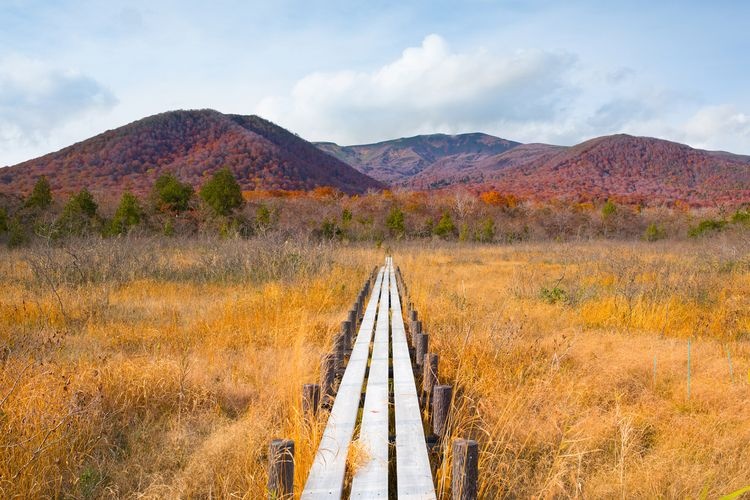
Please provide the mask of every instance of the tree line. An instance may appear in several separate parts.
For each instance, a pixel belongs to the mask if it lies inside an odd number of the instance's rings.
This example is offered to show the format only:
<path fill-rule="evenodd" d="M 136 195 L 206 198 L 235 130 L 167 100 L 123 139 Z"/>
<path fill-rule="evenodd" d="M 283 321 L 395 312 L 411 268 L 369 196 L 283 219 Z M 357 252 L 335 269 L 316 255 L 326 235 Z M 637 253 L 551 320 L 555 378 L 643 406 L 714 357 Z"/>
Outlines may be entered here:
<path fill-rule="evenodd" d="M 682 204 L 657 208 L 626 204 L 607 199 L 600 203 L 555 201 L 542 203 L 524 202 L 511 195 L 490 191 L 477 194 L 462 191 L 434 193 L 385 191 L 349 196 L 329 187 L 320 187 L 308 192 L 244 192 L 230 170 L 225 168 L 215 172 L 197 191 L 170 172 L 158 177 L 147 195 L 141 197 L 126 191 L 115 204 L 107 200 L 102 207 L 88 188 L 83 188 L 63 202 L 54 198 L 47 177 L 39 177 L 30 193 L 18 204 L 0 201 L 0 240 L 13 248 L 41 239 L 52 241 L 85 236 L 116 237 L 129 233 L 174 236 L 209 235 L 246 238 L 278 232 L 286 236 L 304 235 L 327 240 L 374 241 L 426 238 L 487 243 L 510 243 L 529 240 L 587 238 L 638 238 L 648 241 L 685 237 L 701 237 L 729 230 L 750 229 L 750 209 L 743 207 L 729 211 L 720 208 L 693 210 Z"/>

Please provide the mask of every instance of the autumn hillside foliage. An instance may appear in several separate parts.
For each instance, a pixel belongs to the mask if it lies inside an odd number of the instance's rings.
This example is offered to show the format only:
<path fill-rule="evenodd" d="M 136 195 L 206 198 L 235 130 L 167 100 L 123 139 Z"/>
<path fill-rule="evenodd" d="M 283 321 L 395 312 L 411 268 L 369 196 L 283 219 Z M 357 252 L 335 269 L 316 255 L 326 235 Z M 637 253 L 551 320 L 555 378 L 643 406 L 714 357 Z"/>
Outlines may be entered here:
<path fill-rule="evenodd" d="M 165 172 L 156 179 L 148 193 L 141 196 L 127 190 L 119 198 L 97 197 L 85 188 L 67 197 L 51 193 L 46 177 L 40 177 L 25 198 L 0 197 L 1 220 L 0 240 L 13 247 L 38 241 L 90 235 L 116 236 L 128 233 L 146 235 L 189 236 L 202 235 L 223 237 L 236 236 L 247 238 L 275 233 L 291 237 L 303 236 L 321 240 L 383 242 L 390 240 L 437 239 L 466 242 L 501 243 L 548 240 L 564 241 L 586 239 L 640 239 L 651 242 L 665 239 L 702 238 L 725 232 L 744 232 L 750 227 L 747 207 L 692 208 L 682 201 L 669 206 L 649 207 L 612 198 L 589 201 L 560 201 L 534 202 L 520 199 L 514 195 L 493 190 L 479 192 L 461 191 L 419 192 L 385 190 L 358 195 L 348 195 L 331 186 L 320 186 L 310 191 L 262 190 L 244 191 L 229 169 L 224 167 L 205 179 L 197 191 L 170 172 Z"/>

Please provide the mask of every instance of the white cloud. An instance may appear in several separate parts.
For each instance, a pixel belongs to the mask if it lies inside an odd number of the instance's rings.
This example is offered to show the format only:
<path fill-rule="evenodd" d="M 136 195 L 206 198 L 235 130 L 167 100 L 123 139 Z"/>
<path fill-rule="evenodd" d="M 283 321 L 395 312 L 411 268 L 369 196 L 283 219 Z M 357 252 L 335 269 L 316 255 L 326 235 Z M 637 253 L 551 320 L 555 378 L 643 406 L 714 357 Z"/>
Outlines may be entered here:
<path fill-rule="evenodd" d="M 0 60 L 0 151 L 5 151 L 0 158 L 0 165 L 11 164 L 26 159 L 23 155 L 29 151 L 36 150 L 40 145 L 49 142 L 51 136 L 91 111 L 111 108 L 117 101 L 110 91 L 92 78 L 75 71 L 52 67 L 39 61 L 16 56 L 8 56 Z"/>
<path fill-rule="evenodd" d="M 734 105 L 723 105 L 707 106 L 700 109 L 691 117 L 687 121 L 683 127 L 685 139 L 698 147 L 721 147 L 737 151 L 742 150 L 746 151 L 750 142 L 750 115 L 740 111 Z"/>
<path fill-rule="evenodd" d="M 327 139 L 345 143 L 357 142 L 435 130 L 480 129 L 499 121 L 512 123 L 554 119 L 560 112 L 565 101 L 578 91 L 566 76 L 577 61 L 574 56 L 537 50 L 527 50 L 501 55 L 493 54 L 483 49 L 465 53 L 453 52 L 444 39 L 437 35 L 428 35 L 420 46 L 406 49 L 398 59 L 371 72 L 346 71 L 313 73 L 297 81 L 288 97 L 275 96 L 262 100 L 256 112 L 278 122 L 313 140 Z"/>

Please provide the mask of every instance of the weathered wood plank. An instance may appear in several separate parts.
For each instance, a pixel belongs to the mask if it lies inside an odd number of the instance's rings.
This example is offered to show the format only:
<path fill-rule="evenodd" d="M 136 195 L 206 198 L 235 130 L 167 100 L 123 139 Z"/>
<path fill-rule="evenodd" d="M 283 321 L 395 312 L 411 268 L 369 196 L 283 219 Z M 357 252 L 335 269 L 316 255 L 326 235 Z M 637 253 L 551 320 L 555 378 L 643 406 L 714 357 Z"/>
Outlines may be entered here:
<path fill-rule="evenodd" d="M 398 291 L 392 262 L 389 258 L 387 268 L 390 278 L 390 299 L 391 305 L 393 365 L 396 441 L 396 463 L 397 491 L 399 499 L 436 499 L 431 472 L 417 392 L 411 364 Z"/>
<path fill-rule="evenodd" d="M 385 274 L 376 325 L 367 383 L 365 391 L 365 399 L 359 435 L 359 444 L 368 457 L 368 461 L 356 471 L 352 481 L 351 498 L 387 498 L 388 492 L 389 400 L 388 388 L 389 368 L 389 304 L 388 295 L 385 291 L 389 290 L 389 275 Z"/>
<path fill-rule="evenodd" d="M 332 498 L 339 499 L 342 494 L 347 455 L 356 423 L 362 386 L 369 356 L 369 349 L 372 336 L 380 293 L 387 294 L 387 289 L 383 288 L 385 269 L 381 268 L 355 341 L 349 361 L 332 408 L 301 498 L 306 499 Z"/>

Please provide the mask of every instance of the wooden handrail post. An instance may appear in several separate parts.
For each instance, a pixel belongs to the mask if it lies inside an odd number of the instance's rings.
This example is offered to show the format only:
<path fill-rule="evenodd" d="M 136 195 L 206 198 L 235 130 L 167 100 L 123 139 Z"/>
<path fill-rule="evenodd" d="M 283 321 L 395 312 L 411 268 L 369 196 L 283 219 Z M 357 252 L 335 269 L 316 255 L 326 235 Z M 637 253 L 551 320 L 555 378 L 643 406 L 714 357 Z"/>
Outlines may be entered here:
<path fill-rule="evenodd" d="M 417 334 L 416 337 L 417 341 L 416 346 L 416 354 L 415 359 L 418 370 L 421 370 L 424 362 L 424 358 L 427 353 L 429 349 L 429 334 Z"/>
<path fill-rule="evenodd" d="M 438 384 L 438 368 L 439 356 L 434 353 L 427 353 L 425 356 L 423 366 L 422 389 L 422 403 L 425 408 L 429 410 L 432 397 L 433 388 Z"/>
<path fill-rule="evenodd" d="M 433 422 L 433 433 L 441 438 L 445 437 L 447 428 L 447 424 L 450 412 L 452 396 L 452 386 L 448 385 L 436 385 L 433 389 L 432 420 Z"/>
<path fill-rule="evenodd" d="M 318 412 L 320 401 L 320 384 L 304 384 L 302 392 L 302 410 L 303 416 L 306 420 L 310 421 L 314 419 Z"/>
<path fill-rule="evenodd" d="M 452 474 L 452 498 L 455 500 L 476 500 L 478 489 L 478 445 L 476 441 L 464 439 L 456 439 L 453 441 Z"/>
<path fill-rule="evenodd" d="M 269 463 L 268 496 L 269 500 L 289 500 L 293 499 L 294 462 L 294 441 L 286 439 L 274 439 L 269 446 Z"/>
<path fill-rule="evenodd" d="M 321 396 L 324 402 L 330 404 L 335 394 L 334 389 L 336 374 L 337 362 L 335 353 L 329 353 L 324 355 L 322 359 L 321 380 Z"/>
<path fill-rule="evenodd" d="M 350 349 L 352 345 L 353 331 L 350 321 L 346 320 L 341 323 L 341 330 L 340 335 L 344 336 L 344 349 Z"/>

